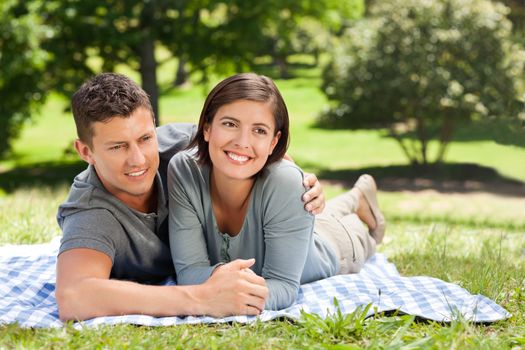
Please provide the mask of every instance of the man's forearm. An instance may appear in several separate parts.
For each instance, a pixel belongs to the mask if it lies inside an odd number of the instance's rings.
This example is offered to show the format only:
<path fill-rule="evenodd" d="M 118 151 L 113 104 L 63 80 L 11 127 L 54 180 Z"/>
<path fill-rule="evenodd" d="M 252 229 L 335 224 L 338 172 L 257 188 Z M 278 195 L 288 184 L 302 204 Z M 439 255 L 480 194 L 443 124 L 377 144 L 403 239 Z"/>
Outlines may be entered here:
<path fill-rule="evenodd" d="M 98 278 L 87 278 L 74 285 L 63 289 L 57 288 L 57 300 L 59 308 L 59 315 L 62 320 L 83 320 L 101 316 L 115 316 L 127 314 L 144 314 L 155 316 L 196 315 L 206 313 L 206 309 L 202 303 L 197 297 L 202 286 L 160 286 L 144 285 L 133 282 Z"/>

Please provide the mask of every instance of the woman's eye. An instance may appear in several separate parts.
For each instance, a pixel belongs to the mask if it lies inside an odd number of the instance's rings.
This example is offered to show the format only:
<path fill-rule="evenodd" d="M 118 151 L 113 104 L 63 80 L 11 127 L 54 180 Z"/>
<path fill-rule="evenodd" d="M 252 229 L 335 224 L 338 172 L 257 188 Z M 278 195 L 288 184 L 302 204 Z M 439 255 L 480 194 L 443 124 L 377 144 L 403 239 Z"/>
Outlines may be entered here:
<path fill-rule="evenodd" d="M 225 121 L 224 123 L 223 121 L 223 125 L 229 127 L 235 127 L 235 124 L 233 122 Z"/>
<path fill-rule="evenodd" d="M 267 131 L 266 130 L 261 128 L 257 128 L 256 130 L 255 128 L 255 133 L 262 135 L 266 135 L 267 133 Z"/>

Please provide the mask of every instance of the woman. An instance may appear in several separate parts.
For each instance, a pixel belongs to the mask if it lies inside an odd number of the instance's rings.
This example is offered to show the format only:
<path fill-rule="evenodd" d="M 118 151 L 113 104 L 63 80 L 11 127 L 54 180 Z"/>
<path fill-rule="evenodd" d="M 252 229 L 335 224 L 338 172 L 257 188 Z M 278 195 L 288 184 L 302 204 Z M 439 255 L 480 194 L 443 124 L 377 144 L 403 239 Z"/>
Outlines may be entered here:
<path fill-rule="evenodd" d="M 384 233 L 384 219 L 377 206 L 375 183 L 369 175 L 362 176 L 351 191 L 327 203 L 324 214 L 318 215 L 314 228 L 314 217 L 304 210 L 301 197 L 305 190 L 302 184 L 303 173 L 294 163 L 283 159 L 289 141 L 289 121 L 286 106 L 275 84 L 267 77 L 247 73 L 232 76 L 219 83 L 208 95 L 201 114 L 197 133 L 188 151 L 179 153 L 171 160 L 168 171 L 168 186 L 170 194 L 170 246 L 179 284 L 196 284 L 205 282 L 221 264 L 236 259 L 256 258 L 252 270 L 265 279 L 269 292 L 264 309 L 280 309 L 291 305 L 295 300 L 300 284 L 314 281 L 338 274 L 356 272 L 374 252 Z M 371 229 L 369 234 L 362 221 Z"/>

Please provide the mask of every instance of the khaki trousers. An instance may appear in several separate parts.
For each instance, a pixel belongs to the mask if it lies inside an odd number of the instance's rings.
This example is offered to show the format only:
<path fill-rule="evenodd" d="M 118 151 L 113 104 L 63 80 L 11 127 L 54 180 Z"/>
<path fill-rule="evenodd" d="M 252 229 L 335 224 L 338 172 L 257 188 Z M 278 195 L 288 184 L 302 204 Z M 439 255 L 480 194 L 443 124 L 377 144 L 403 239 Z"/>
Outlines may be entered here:
<path fill-rule="evenodd" d="M 368 229 L 356 214 L 359 202 L 349 191 L 327 202 L 323 213 L 316 216 L 314 231 L 330 245 L 338 257 L 340 264 L 340 268 L 338 274 L 358 273 L 368 258 L 374 254 L 376 250 L 376 242 L 369 233 Z"/>

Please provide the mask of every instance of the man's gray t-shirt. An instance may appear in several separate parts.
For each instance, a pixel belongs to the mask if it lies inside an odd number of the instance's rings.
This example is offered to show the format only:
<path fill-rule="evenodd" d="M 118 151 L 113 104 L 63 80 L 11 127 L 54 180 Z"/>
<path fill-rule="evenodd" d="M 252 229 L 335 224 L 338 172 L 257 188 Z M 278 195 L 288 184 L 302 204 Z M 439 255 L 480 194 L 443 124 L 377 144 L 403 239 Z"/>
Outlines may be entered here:
<path fill-rule="evenodd" d="M 156 213 L 142 213 L 129 207 L 112 195 L 105 189 L 92 166 L 76 176 L 67 199 L 58 209 L 57 220 L 63 232 L 59 253 L 76 248 L 87 248 L 99 251 L 109 256 L 113 263 L 110 277 L 112 278 L 145 282 L 158 282 L 175 273 L 169 247 L 168 224 L 168 205 L 166 193 L 166 177 L 167 165 L 172 156 L 187 146 L 195 132 L 195 125 L 178 123 L 159 127 L 157 133 L 159 144 L 160 165 L 155 180 L 158 201 Z"/>

